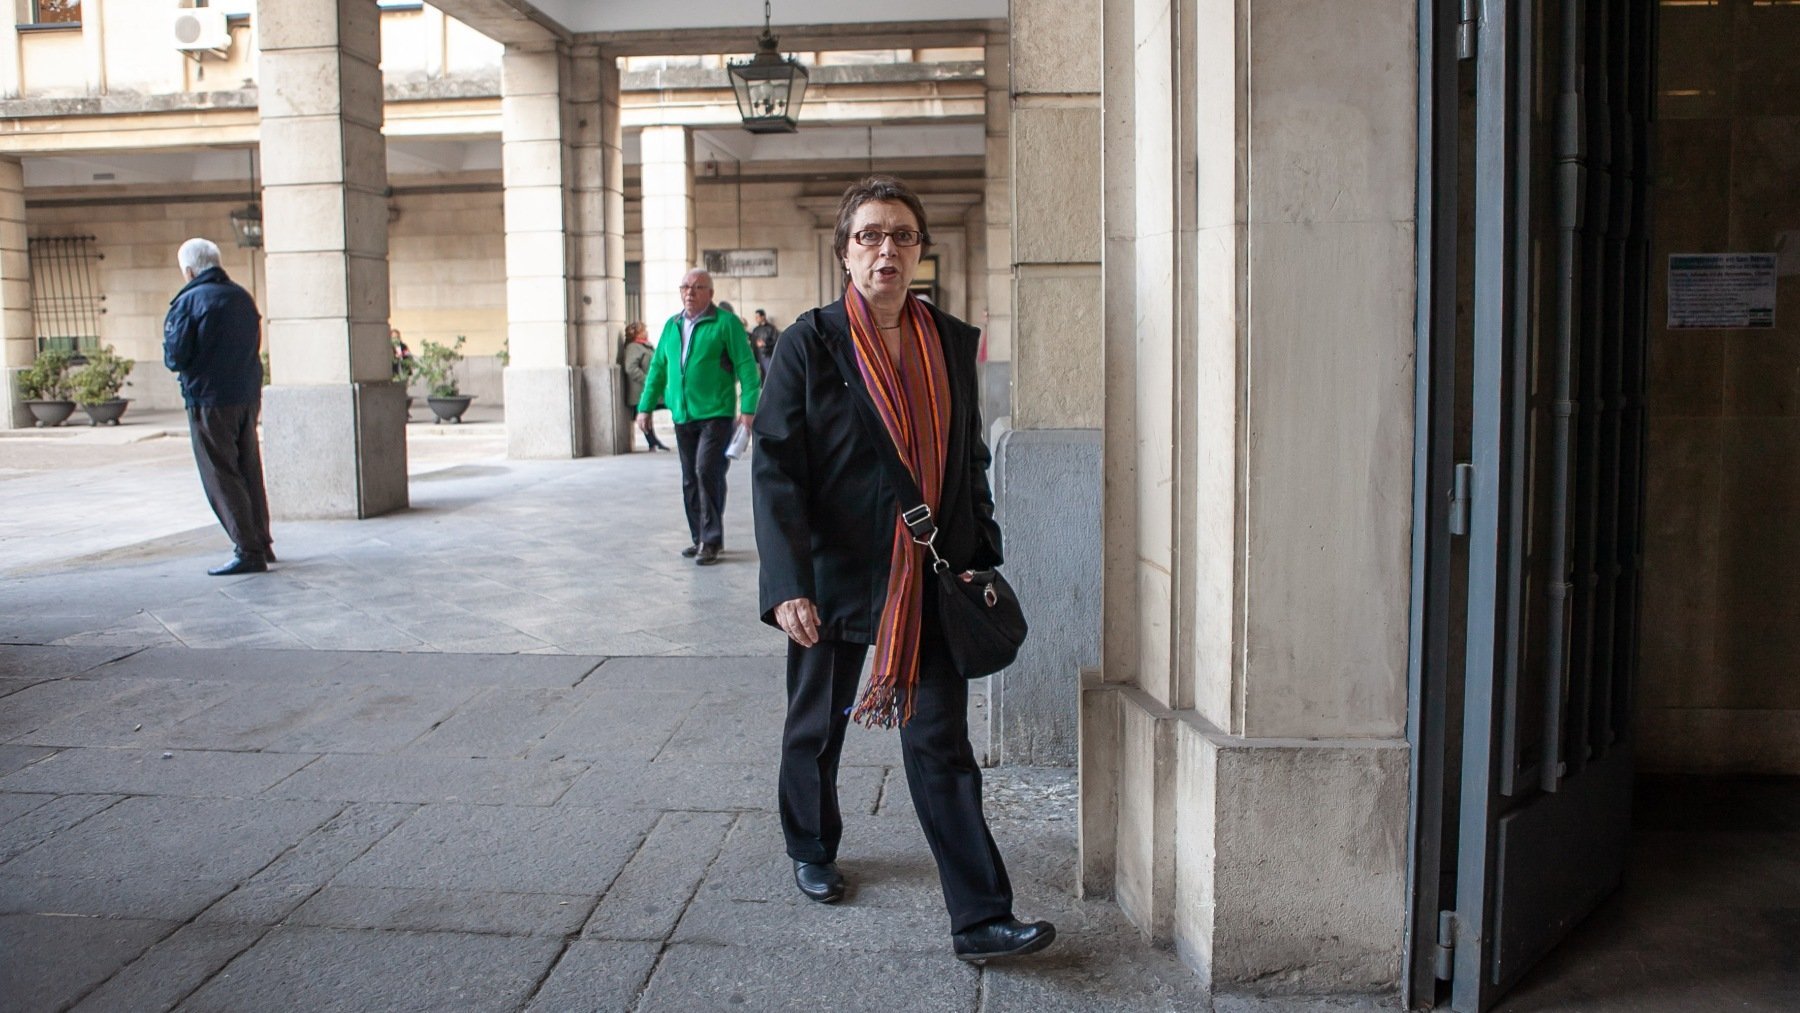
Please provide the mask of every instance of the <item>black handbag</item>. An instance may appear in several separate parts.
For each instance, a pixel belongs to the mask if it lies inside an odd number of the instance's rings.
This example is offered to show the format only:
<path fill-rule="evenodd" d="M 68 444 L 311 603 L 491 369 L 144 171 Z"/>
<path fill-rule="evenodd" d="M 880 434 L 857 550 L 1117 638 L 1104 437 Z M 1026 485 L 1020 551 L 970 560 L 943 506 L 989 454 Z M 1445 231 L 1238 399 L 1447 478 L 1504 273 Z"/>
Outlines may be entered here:
<path fill-rule="evenodd" d="M 851 372 L 840 351 L 836 362 L 858 407 L 858 415 L 867 434 L 874 440 L 891 488 L 902 508 L 901 518 L 916 543 L 927 549 L 938 585 L 937 608 L 941 631 L 956 671 L 967 679 L 977 679 L 997 672 L 1012 664 L 1029 630 L 1016 592 L 997 569 L 971 571 L 966 581 L 939 555 L 935 546 L 936 522 L 916 483 L 862 387 L 860 374 Z"/>

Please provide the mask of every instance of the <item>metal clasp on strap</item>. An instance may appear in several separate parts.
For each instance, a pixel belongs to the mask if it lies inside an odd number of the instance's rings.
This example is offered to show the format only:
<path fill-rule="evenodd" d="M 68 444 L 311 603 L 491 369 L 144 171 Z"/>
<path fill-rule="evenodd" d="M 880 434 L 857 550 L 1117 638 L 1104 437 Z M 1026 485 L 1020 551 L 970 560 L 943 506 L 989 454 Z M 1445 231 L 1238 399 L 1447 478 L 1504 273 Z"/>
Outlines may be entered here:
<path fill-rule="evenodd" d="M 914 541 L 922 545 L 930 545 L 935 538 L 936 532 L 935 523 L 928 505 L 922 503 L 917 506 L 902 513 L 901 520 L 911 533 Z"/>
<path fill-rule="evenodd" d="M 929 551 L 932 559 L 932 567 L 935 572 L 943 572 L 949 569 L 949 564 L 938 553 L 935 547 L 935 539 L 937 531 L 929 506 L 923 503 L 902 513 L 901 520 L 907 528 L 916 544 L 923 546 Z"/>

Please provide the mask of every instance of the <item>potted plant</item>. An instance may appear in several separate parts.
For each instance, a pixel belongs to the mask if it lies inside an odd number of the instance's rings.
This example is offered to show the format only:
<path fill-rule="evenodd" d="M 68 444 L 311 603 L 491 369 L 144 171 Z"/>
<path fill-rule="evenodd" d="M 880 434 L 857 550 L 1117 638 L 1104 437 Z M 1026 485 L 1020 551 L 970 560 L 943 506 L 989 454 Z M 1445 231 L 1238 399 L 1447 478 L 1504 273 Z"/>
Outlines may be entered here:
<path fill-rule="evenodd" d="M 460 394 L 454 365 L 462 359 L 461 349 L 467 338 L 459 334 L 451 345 L 445 345 L 428 339 L 423 341 L 414 366 L 417 374 L 427 387 L 427 401 L 435 416 L 434 422 L 450 421 L 459 423 L 473 396 Z"/>
<path fill-rule="evenodd" d="M 89 417 L 91 425 L 111 424 L 116 426 L 130 401 L 118 396 L 135 364 L 133 360 L 120 358 L 109 345 L 88 357 L 86 365 L 72 375 L 70 380 L 76 400 Z"/>
<path fill-rule="evenodd" d="M 38 427 L 59 426 L 72 414 L 76 403 L 70 399 L 68 372 L 71 361 L 70 353 L 51 349 L 40 352 L 31 366 L 20 374 L 21 394 Z"/>

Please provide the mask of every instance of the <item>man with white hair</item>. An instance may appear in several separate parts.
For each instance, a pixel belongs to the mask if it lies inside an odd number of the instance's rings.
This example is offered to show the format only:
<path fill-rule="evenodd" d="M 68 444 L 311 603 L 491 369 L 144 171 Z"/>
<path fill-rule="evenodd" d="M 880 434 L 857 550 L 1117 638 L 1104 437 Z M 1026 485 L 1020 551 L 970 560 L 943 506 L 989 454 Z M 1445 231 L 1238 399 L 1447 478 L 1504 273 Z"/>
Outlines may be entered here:
<path fill-rule="evenodd" d="M 164 326 L 165 365 L 178 374 L 190 425 L 190 434 L 206 497 L 236 548 L 232 561 L 207 571 L 215 577 L 263 572 L 274 559 L 257 432 L 261 393 L 260 316 L 251 295 L 225 275 L 218 246 L 205 238 L 192 238 L 180 246 L 177 259 L 186 283 L 171 302 Z"/>
<path fill-rule="evenodd" d="M 703 567 L 719 562 L 723 543 L 723 516 L 726 499 L 727 448 L 736 426 L 750 427 L 760 393 L 760 373 L 743 324 L 724 304 L 714 305 L 712 278 L 704 269 L 695 268 L 686 272 L 678 289 L 683 309 L 667 320 L 651 360 L 638 408 L 638 425 L 648 434 L 653 432 L 651 413 L 659 403 L 666 403 L 674 421 L 682 473 L 683 498 L 691 542 L 681 553 Z"/>

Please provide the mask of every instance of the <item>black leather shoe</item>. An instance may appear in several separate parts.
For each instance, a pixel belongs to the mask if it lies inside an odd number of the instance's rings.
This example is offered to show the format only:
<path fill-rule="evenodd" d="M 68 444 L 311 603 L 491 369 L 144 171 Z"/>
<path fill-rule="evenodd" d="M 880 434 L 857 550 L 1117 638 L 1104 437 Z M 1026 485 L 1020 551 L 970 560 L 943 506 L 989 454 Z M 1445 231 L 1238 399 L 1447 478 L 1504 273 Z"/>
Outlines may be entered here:
<path fill-rule="evenodd" d="M 700 545 L 696 543 L 685 548 L 681 551 L 681 555 L 685 558 L 694 558 L 698 553 L 700 549 Z"/>
<path fill-rule="evenodd" d="M 229 563 L 208 570 L 208 575 L 219 576 L 226 576 L 253 573 L 267 572 L 268 567 L 265 558 L 260 555 L 253 555 L 243 556 L 235 556 Z"/>
<path fill-rule="evenodd" d="M 795 860 L 794 865 L 795 881 L 801 892 L 813 901 L 826 904 L 835 903 L 844 897 L 845 890 L 845 880 L 834 863 L 812 863 Z"/>
<path fill-rule="evenodd" d="M 702 544 L 695 559 L 696 564 L 703 566 L 716 564 L 720 557 L 720 547 Z"/>
<path fill-rule="evenodd" d="M 1011 916 L 987 922 L 970 929 L 952 934 L 956 958 L 966 961 L 980 963 L 993 959 L 1019 956 L 1039 951 L 1049 946 L 1055 940 L 1055 927 L 1047 921 L 1021 922 Z"/>

